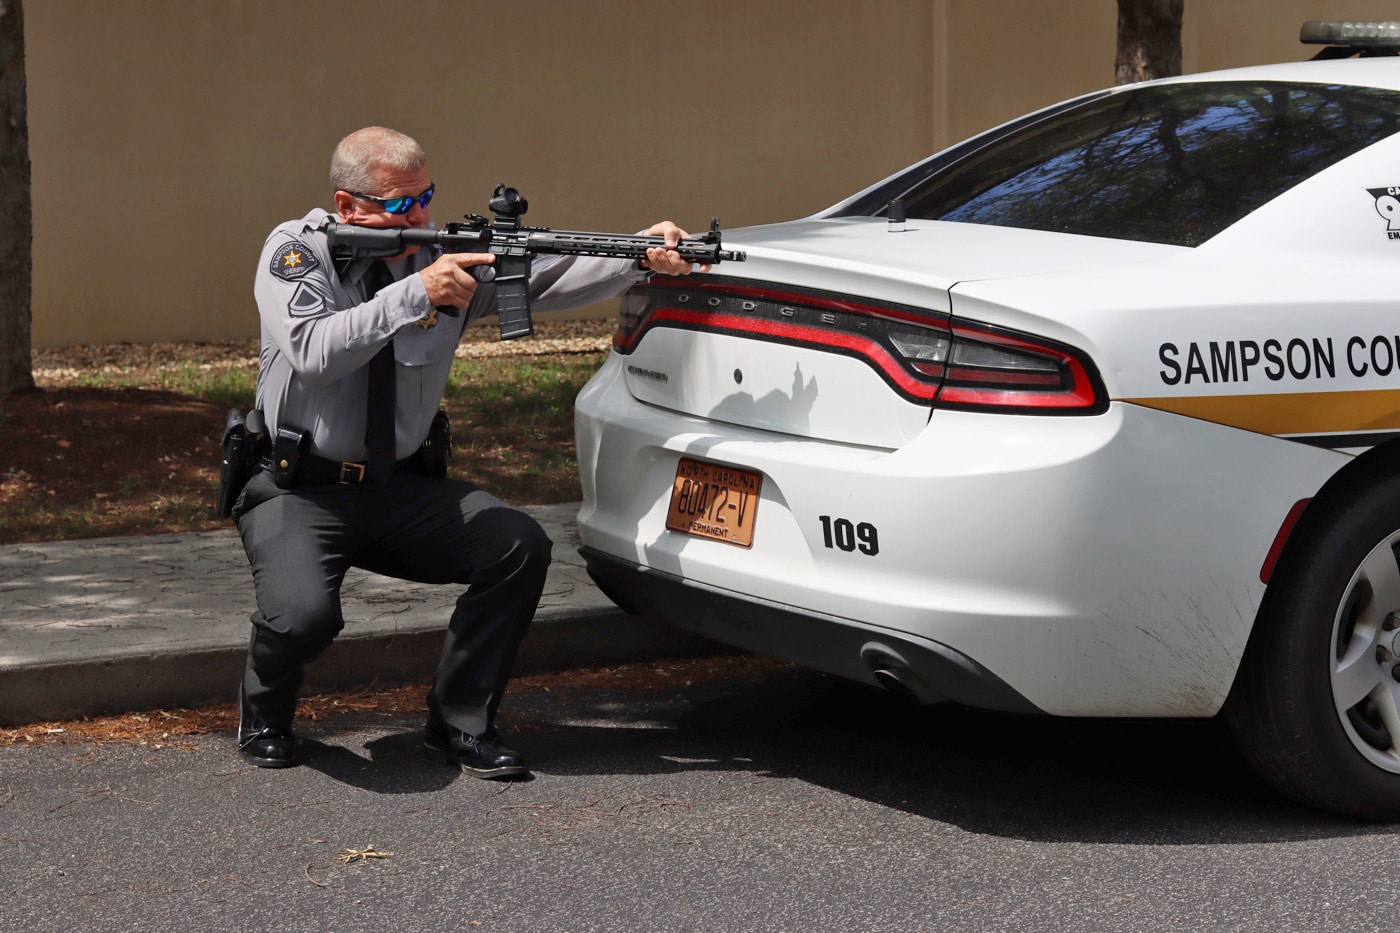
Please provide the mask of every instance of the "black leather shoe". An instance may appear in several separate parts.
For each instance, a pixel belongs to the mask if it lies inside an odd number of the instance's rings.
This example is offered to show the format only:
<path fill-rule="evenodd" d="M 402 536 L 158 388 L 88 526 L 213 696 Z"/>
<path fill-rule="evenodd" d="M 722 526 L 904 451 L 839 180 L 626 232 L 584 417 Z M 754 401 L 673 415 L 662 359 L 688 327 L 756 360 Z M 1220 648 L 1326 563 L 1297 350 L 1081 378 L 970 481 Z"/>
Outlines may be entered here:
<path fill-rule="evenodd" d="M 431 759 L 446 764 L 458 766 L 466 774 L 485 779 L 508 778 L 526 776 L 529 772 L 523 758 L 516 752 L 499 744 L 499 738 L 493 734 L 480 738 L 473 736 L 447 725 L 430 713 L 425 733 L 425 754 Z"/>
<path fill-rule="evenodd" d="M 288 729 L 284 730 L 271 727 L 258 718 L 246 701 L 243 689 L 240 685 L 239 698 L 238 752 L 243 759 L 261 768 L 282 768 L 294 766 L 297 762 L 295 756 L 295 735 Z"/>

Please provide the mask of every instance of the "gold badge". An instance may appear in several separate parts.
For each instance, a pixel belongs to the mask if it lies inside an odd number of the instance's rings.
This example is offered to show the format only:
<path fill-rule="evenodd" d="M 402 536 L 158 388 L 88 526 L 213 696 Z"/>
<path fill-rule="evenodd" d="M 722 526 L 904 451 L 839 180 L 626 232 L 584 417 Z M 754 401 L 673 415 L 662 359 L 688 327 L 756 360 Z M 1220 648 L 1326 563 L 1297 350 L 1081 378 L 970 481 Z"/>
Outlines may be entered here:
<path fill-rule="evenodd" d="M 427 316 L 414 322 L 418 326 L 426 330 L 436 325 L 437 321 L 437 312 L 436 308 L 431 308 Z"/>

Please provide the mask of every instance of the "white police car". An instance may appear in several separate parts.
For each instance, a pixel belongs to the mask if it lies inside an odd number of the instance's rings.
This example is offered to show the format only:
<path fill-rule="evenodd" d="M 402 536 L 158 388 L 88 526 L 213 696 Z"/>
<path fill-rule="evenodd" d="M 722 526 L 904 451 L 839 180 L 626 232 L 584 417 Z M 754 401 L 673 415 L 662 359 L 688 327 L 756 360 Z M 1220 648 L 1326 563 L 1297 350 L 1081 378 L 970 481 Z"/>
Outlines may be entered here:
<path fill-rule="evenodd" d="M 626 295 L 612 354 L 577 399 L 582 552 L 597 583 L 620 606 L 750 649 L 931 701 L 1067 716 L 1208 717 L 1225 710 L 1245 753 L 1284 793 L 1318 806 L 1377 819 L 1400 816 L 1400 57 L 1335 58 L 1162 80 L 1091 94 L 1027 116 L 946 150 L 806 220 L 733 231 L 726 240 L 749 257 L 703 278 L 654 279 Z M 1304 27 L 1336 41 L 1337 27 Z"/>

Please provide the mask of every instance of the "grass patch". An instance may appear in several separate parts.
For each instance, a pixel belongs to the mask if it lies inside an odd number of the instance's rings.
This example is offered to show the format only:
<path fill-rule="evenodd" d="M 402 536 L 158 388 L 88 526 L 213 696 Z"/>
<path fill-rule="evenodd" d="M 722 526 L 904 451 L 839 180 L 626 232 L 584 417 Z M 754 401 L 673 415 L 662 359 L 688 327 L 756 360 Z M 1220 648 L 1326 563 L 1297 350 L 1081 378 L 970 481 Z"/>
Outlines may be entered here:
<path fill-rule="evenodd" d="M 185 372 L 170 380 L 170 384 L 162 387 L 175 392 L 189 395 L 227 407 L 251 408 L 254 404 L 257 376 L 256 368 L 251 370 L 244 368 L 215 372 L 201 370 L 195 367 L 187 367 Z"/>
<path fill-rule="evenodd" d="M 452 424 L 454 443 L 453 474 L 469 479 L 511 503 L 524 504 L 576 501 L 581 495 L 573 433 L 573 402 L 579 391 L 602 362 L 603 354 L 576 354 L 526 358 L 495 358 L 458 361 L 443 402 Z"/>

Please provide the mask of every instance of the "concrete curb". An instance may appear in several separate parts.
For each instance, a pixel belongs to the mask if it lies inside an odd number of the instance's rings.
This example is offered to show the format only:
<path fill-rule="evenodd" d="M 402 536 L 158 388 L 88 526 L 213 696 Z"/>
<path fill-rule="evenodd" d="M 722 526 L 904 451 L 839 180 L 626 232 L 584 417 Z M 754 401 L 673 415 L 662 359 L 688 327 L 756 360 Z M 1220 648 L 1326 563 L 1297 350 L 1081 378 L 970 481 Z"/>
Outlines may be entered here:
<path fill-rule="evenodd" d="M 232 701 L 245 663 L 245 646 L 174 652 L 125 655 L 88 661 L 29 665 L 3 671 L 4 695 L 0 700 L 0 727 L 172 707 L 195 707 Z M 696 636 L 656 626 L 617 610 L 582 612 L 545 621 L 537 617 L 520 650 L 515 669 L 516 675 L 630 663 L 672 657 L 695 657 L 732 651 Z M 383 687 L 429 682 L 442 648 L 443 630 L 425 631 L 341 637 L 308 668 L 304 692 Z"/>
<path fill-rule="evenodd" d="M 207 533 L 0 546 L 0 722 L 0 726 L 165 707 L 188 707 L 233 700 L 244 662 L 253 600 L 251 579 L 237 534 L 231 529 Z M 727 652 L 711 641 L 622 613 L 593 586 L 576 551 L 575 504 L 526 508 L 556 543 L 543 600 L 517 657 L 517 674 Z M 443 632 L 460 589 L 412 584 L 352 571 L 342 588 L 346 627 L 331 648 L 307 669 L 306 690 L 367 688 L 429 681 L 440 654 Z"/>

